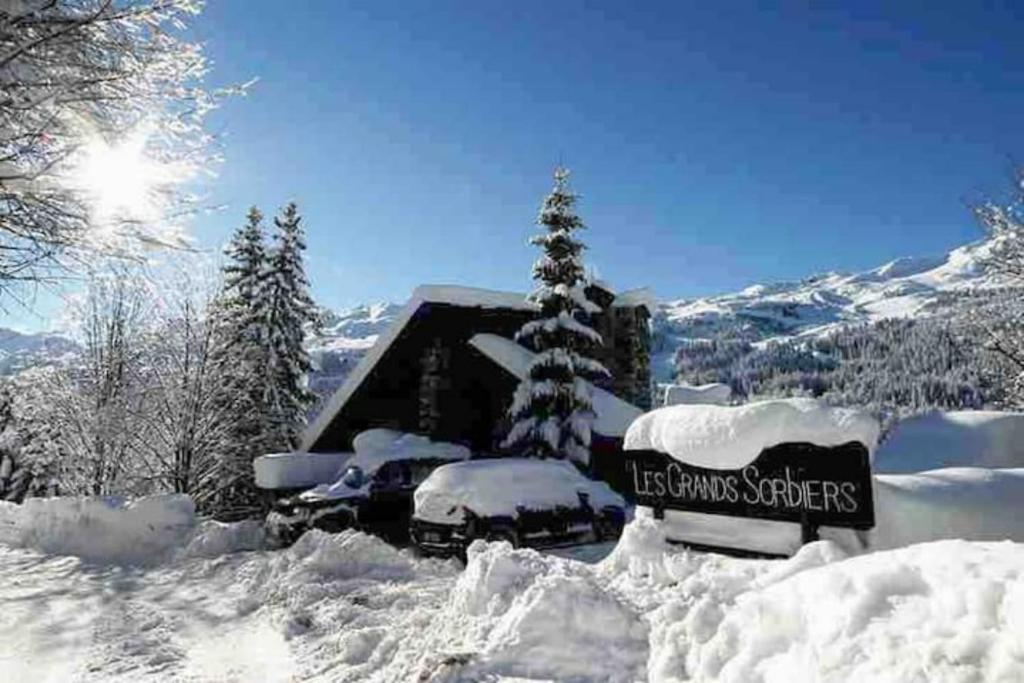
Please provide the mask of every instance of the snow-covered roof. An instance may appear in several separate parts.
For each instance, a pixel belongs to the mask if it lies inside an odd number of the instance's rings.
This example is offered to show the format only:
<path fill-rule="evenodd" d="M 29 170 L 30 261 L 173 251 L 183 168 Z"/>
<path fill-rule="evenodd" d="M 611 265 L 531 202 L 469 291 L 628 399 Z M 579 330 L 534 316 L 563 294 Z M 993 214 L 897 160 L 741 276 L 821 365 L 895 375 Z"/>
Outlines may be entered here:
<path fill-rule="evenodd" d="M 596 416 L 593 426 L 593 431 L 605 436 L 624 436 L 630 425 L 643 411 L 639 408 L 598 387 L 591 385 L 593 406 Z M 530 364 L 534 357 L 534 353 L 513 341 L 499 335 L 485 333 L 474 335 L 468 343 L 519 379 L 527 378 Z"/>
<path fill-rule="evenodd" d="M 649 288 L 638 288 L 617 294 L 612 304 L 615 307 L 628 307 L 645 306 L 651 314 L 656 310 L 657 302 L 653 291 Z"/>
<path fill-rule="evenodd" d="M 312 447 L 390 347 L 418 309 L 425 303 L 432 303 L 486 309 L 538 310 L 536 306 L 520 293 L 498 291 L 454 285 L 421 285 L 414 290 L 409 300 L 396 316 L 393 323 L 377 339 L 373 346 L 368 350 L 303 435 L 301 450 L 307 450 Z M 636 305 L 628 292 L 617 297 L 614 306 Z M 629 294 L 622 303 L 618 299 Z"/>
<path fill-rule="evenodd" d="M 345 463 L 346 467 L 359 467 L 365 476 L 359 487 L 348 486 L 343 476 L 329 483 L 321 484 L 300 495 L 305 500 L 320 500 L 350 497 L 363 492 L 369 487 L 372 477 L 381 467 L 390 462 L 413 460 L 438 460 L 455 462 L 470 459 L 471 451 L 464 446 L 446 442 L 435 442 L 424 436 L 385 429 L 371 429 L 358 434 L 353 441 L 356 454 Z"/>
<path fill-rule="evenodd" d="M 597 509 L 609 505 L 625 506 L 624 500 L 603 482 L 591 480 L 584 476 L 568 461 L 515 458 L 501 458 L 471 461 L 438 467 L 415 491 L 415 516 L 420 519 L 441 523 L 462 521 L 462 506 L 466 506 L 479 516 L 516 516 L 518 505 L 528 509 L 551 509 L 559 505 L 574 507 L 579 505 L 578 492 L 588 493 L 591 506 Z"/>
<path fill-rule="evenodd" d="M 337 477 L 353 454 L 348 452 L 331 453 L 286 452 L 263 455 L 253 461 L 256 487 L 269 490 L 308 487 L 332 481 Z"/>
<path fill-rule="evenodd" d="M 809 443 L 821 446 L 836 446 L 852 441 L 861 442 L 870 452 L 875 448 L 879 433 L 879 424 L 869 414 L 850 409 L 830 407 L 814 399 L 795 398 L 757 402 L 734 407 L 711 405 L 678 405 L 661 408 L 642 415 L 632 423 L 626 435 L 624 445 L 625 449 L 661 451 L 687 464 L 714 469 L 739 469 L 754 461 L 764 449 L 783 443 Z"/>

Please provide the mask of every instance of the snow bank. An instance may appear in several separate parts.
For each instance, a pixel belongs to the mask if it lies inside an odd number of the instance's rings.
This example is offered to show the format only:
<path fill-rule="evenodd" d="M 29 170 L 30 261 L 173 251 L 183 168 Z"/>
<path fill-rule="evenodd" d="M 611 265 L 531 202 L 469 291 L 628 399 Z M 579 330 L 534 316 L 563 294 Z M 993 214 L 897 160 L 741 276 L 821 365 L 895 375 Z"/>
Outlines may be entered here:
<path fill-rule="evenodd" d="M 434 622 L 436 629 L 426 647 L 427 655 L 421 660 L 419 681 L 480 680 L 630 681 L 642 678 L 648 630 L 639 615 L 623 601 L 604 589 L 585 565 L 527 550 L 513 550 L 508 543 L 486 544 L 478 541 L 469 547 L 467 569 L 460 575 L 442 612 Z M 447 652 L 461 653 L 459 657 L 437 655 Z"/>
<path fill-rule="evenodd" d="M 635 419 L 644 412 L 635 406 L 600 388 L 592 385 L 588 382 L 591 392 L 592 405 L 596 416 L 592 425 L 593 431 L 604 436 L 622 437 Z M 470 345 L 498 364 L 515 377 L 521 380 L 528 377 L 530 365 L 535 354 L 512 340 L 493 334 L 482 333 L 473 336 L 469 341 Z"/>
<path fill-rule="evenodd" d="M 682 405 L 701 405 L 705 404 L 722 405 L 728 405 L 732 395 L 732 390 L 729 385 L 720 383 L 712 383 L 697 386 L 680 384 L 669 384 L 664 387 L 663 406 Z"/>
<path fill-rule="evenodd" d="M 630 426 L 625 438 L 624 448 L 637 450 L 652 449 L 666 453 L 681 461 L 701 467 L 719 469 L 739 469 L 750 463 L 766 448 L 787 442 L 805 442 L 823 446 L 835 446 L 852 441 L 862 442 L 871 452 L 877 441 L 880 425 L 866 413 L 849 409 L 829 407 L 815 400 L 802 398 L 765 401 L 732 407 L 682 405 L 661 408 L 642 415 Z"/>
<path fill-rule="evenodd" d="M 521 506 L 527 509 L 549 509 L 559 505 L 574 507 L 580 506 L 579 492 L 586 493 L 595 510 L 610 504 L 625 507 L 624 499 L 604 483 L 586 478 L 570 463 L 565 461 L 507 458 L 501 459 L 478 460 L 442 466 L 434 471 L 415 491 L 415 516 L 419 519 L 441 523 L 460 523 L 463 519 L 463 505 L 480 516 L 517 516 L 517 507 Z"/>
<path fill-rule="evenodd" d="M 956 412 L 934 412 L 900 421 L 889 436 L 878 448 L 874 463 L 874 471 L 886 473 L 909 473 L 951 467 L 1024 468 L 1024 413 L 985 411 L 960 411 Z"/>
<path fill-rule="evenodd" d="M 45 553 L 77 556 L 89 562 L 137 565 L 150 565 L 165 559 L 171 550 L 181 546 L 187 539 L 195 523 L 195 509 L 191 499 L 182 494 L 168 494 L 143 498 L 133 501 L 117 498 L 29 498 L 21 506 L 6 504 L 0 508 L 0 541 L 11 546 L 36 549 Z"/>
<path fill-rule="evenodd" d="M 345 466 L 352 453 L 323 453 L 291 452 L 265 455 L 254 459 L 255 482 L 258 487 L 271 490 L 276 489 L 301 488 L 313 486 L 334 480 Z"/>
<path fill-rule="evenodd" d="M 950 468 L 908 475 L 876 475 L 875 482 L 876 527 L 869 532 L 868 542 L 871 549 L 887 549 L 940 539 L 964 539 L 978 541 L 1011 540 L 1024 543 L 1024 469 Z"/>
<path fill-rule="evenodd" d="M 184 548 L 178 553 L 177 558 L 213 558 L 237 552 L 261 550 L 266 547 L 266 536 L 263 523 L 255 520 L 246 520 L 230 523 L 224 523 L 213 520 L 206 520 L 195 528 Z"/>
<path fill-rule="evenodd" d="M 652 680 L 761 683 L 795 680 L 826 681 L 1017 681 L 1024 673 L 1020 634 L 1024 632 L 1024 546 L 1016 544 L 986 544 L 949 541 L 857 557 L 801 571 L 775 582 L 763 580 L 735 599 L 735 604 L 678 619 L 678 610 L 666 609 L 652 615 L 652 628 L 665 634 L 652 648 L 649 676 Z"/>
<path fill-rule="evenodd" d="M 185 494 L 163 494 L 131 500 L 114 497 L 100 498 L 78 497 L 28 498 L 22 505 L 0 502 L 0 545 L 36 550 L 47 554 L 73 556 L 94 564 L 153 566 L 173 559 L 210 558 L 241 551 L 264 549 L 265 541 L 262 523 L 252 520 L 229 523 L 207 520 L 197 524 L 193 501 Z"/>

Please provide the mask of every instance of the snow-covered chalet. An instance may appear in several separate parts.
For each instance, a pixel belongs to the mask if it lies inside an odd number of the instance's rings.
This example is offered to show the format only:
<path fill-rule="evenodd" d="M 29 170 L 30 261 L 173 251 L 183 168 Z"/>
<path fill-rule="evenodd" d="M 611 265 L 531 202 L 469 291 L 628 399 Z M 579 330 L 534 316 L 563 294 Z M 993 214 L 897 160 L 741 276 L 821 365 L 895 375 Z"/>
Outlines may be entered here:
<path fill-rule="evenodd" d="M 507 410 L 516 385 L 526 374 L 533 353 L 512 340 L 522 325 L 540 314 L 521 294 L 462 287 L 419 286 L 388 329 L 379 338 L 329 400 L 304 435 L 302 450 L 314 453 L 348 451 L 356 434 L 368 428 L 385 427 L 465 444 L 478 453 L 495 453 L 508 428 Z M 603 345 L 592 354 L 610 370 L 612 376 L 592 387 L 596 418 L 593 428 L 592 460 L 595 474 L 617 484 L 622 438 L 631 421 L 651 405 L 650 350 L 650 317 L 653 307 L 650 290 L 635 290 L 616 295 L 603 285 L 595 284 L 587 288 L 587 296 L 603 309 L 591 318 L 590 323 L 602 336 Z"/>

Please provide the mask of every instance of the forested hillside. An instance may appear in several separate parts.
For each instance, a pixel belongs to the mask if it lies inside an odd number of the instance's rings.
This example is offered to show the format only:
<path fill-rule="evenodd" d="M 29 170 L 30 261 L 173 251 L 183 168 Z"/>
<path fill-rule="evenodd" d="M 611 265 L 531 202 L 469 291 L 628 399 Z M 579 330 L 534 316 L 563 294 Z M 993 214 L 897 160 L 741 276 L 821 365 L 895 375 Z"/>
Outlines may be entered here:
<path fill-rule="evenodd" d="M 833 404 L 866 407 L 887 420 L 903 415 L 919 413 L 929 409 L 974 409 L 1003 406 L 1006 400 L 999 378 L 1006 375 L 999 359 L 985 348 L 987 322 L 995 313 L 991 304 L 1002 296 L 992 290 L 963 294 L 941 313 L 923 318 L 898 318 L 836 326 L 824 333 L 756 342 L 724 333 L 709 339 L 691 339 L 680 342 L 672 359 L 678 380 L 695 384 L 721 382 L 729 384 L 739 399 L 802 395 L 821 397 Z"/>

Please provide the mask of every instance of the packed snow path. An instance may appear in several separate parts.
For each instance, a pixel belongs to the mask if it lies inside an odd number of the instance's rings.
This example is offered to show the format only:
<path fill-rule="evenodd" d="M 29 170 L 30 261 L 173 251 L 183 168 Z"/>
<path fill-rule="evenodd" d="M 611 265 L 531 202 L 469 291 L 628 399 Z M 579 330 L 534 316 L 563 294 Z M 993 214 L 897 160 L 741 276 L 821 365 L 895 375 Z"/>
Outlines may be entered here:
<path fill-rule="evenodd" d="M 151 569 L 92 566 L 75 558 L 46 556 L 30 550 L 0 548 L 0 669 L 3 681 L 216 681 L 369 680 L 396 656 L 405 639 L 416 639 L 446 598 L 458 569 L 457 564 L 415 560 L 361 533 L 334 537 L 318 533 L 309 535 L 289 551 L 242 553 L 211 559 L 185 558 Z"/>

